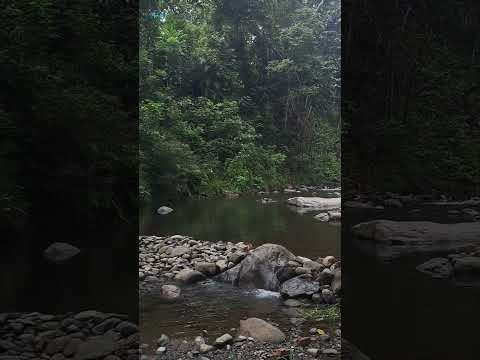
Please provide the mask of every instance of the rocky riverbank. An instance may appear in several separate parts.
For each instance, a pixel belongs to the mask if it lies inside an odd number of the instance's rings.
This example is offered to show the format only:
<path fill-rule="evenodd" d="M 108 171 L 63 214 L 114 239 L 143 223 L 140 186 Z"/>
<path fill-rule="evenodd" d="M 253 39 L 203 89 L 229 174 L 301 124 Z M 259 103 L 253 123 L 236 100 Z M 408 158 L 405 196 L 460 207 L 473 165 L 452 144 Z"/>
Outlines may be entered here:
<path fill-rule="evenodd" d="M 291 326 L 280 329 L 278 324 L 267 322 L 262 319 L 244 319 L 235 329 L 226 329 L 223 336 L 212 338 L 206 333 L 198 334 L 196 339 L 168 339 L 167 335 L 158 334 L 157 343 L 141 345 L 144 359 L 154 356 L 164 359 L 186 359 L 195 357 L 201 359 L 235 359 L 300 358 L 304 359 L 325 358 L 340 358 L 341 339 L 339 317 L 339 304 L 341 289 L 341 263 L 331 255 L 314 260 L 296 256 L 280 245 L 266 244 L 254 249 L 250 244 L 241 243 L 199 241 L 185 236 L 176 235 L 170 237 L 140 236 L 140 288 L 143 293 L 155 293 L 165 301 L 176 301 L 182 297 L 182 286 L 210 279 L 228 283 L 239 287 L 264 289 L 279 292 L 284 300 L 284 309 L 291 317 Z M 333 308 L 336 316 L 331 317 Z"/>
<path fill-rule="evenodd" d="M 139 335 L 137 326 L 133 323 L 128 321 L 127 317 L 119 314 L 103 313 L 96 311 L 82 311 L 84 312 L 59 315 L 42 314 L 37 312 L 27 313 L 0 313 L 0 360 L 16 360 L 39 359 L 64 360 L 68 359 L 77 360 L 97 359 L 110 360 L 131 360 L 138 359 Z"/>

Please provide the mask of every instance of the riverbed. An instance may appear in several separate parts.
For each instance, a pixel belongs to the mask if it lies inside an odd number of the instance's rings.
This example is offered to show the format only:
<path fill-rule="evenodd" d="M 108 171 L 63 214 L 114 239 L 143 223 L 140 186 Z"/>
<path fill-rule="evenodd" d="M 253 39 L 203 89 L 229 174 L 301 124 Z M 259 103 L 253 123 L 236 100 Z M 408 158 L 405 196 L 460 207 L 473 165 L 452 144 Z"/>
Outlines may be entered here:
<path fill-rule="evenodd" d="M 329 255 L 340 257 L 340 224 L 323 223 L 313 218 L 319 211 L 301 213 L 296 208 L 288 206 L 285 202 L 288 197 L 314 195 L 304 194 L 285 194 L 246 196 L 235 199 L 214 199 L 194 200 L 177 204 L 167 204 L 175 210 L 166 216 L 156 215 L 155 210 L 161 204 L 156 204 L 145 211 L 141 219 L 140 234 L 166 236 L 178 234 L 186 235 L 204 241 L 244 242 L 249 243 L 254 247 L 267 243 L 281 244 L 298 256 L 305 256 L 313 259 Z M 291 322 L 292 310 L 287 308 L 277 293 L 260 290 L 239 289 L 229 285 L 208 281 L 203 283 L 182 287 L 183 300 L 173 303 L 161 303 L 153 292 L 141 297 L 140 306 L 140 317 L 142 342 L 151 344 L 163 333 L 175 339 L 192 339 L 204 330 L 213 337 L 221 335 L 239 326 L 239 321 L 248 317 L 258 317 L 277 325 L 285 331 L 294 326 Z M 315 196 L 333 197 L 337 196 L 332 192 L 324 192 Z M 262 203 L 261 199 L 266 196 L 275 201 L 267 204 Z"/>

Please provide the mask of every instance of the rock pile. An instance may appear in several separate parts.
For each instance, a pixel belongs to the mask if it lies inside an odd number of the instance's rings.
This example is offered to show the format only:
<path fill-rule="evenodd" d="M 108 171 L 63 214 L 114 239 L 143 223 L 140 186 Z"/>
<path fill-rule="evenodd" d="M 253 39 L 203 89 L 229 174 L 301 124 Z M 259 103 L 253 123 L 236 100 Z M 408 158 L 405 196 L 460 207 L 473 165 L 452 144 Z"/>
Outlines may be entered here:
<path fill-rule="evenodd" d="M 152 280 L 156 280 L 161 277 L 168 279 L 174 279 L 180 282 L 187 283 L 192 283 L 215 275 L 233 267 L 245 257 L 251 246 L 241 242 L 236 244 L 219 242 L 199 241 L 186 236 L 175 235 L 170 237 L 142 236 L 139 239 L 139 278 L 141 282 Z"/>
<path fill-rule="evenodd" d="M 94 311 L 86 311 L 75 314 L 57 315 L 50 315 L 38 313 L 0 313 L 0 359 L 5 360 L 29 359 L 76 360 L 99 359 L 107 360 L 138 359 L 139 336 L 137 327 L 134 323 L 127 321 L 127 317 L 122 315 L 105 313 Z"/>
<path fill-rule="evenodd" d="M 170 237 L 140 236 L 140 264 L 139 277 L 141 284 L 157 280 L 161 278 L 185 284 L 191 284 L 209 278 L 219 281 L 231 283 L 236 286 L 256 288 L 279 292 L 285 297 L 305 297 L 314 299 L 318 303 L 335 303 L 341 291 L 341 264 L 332 255 L 314 260 L 296 256 L 282 246 L 274 244 L 265 244 L 255 249 L 249 245 L 242 242 L 234 243 L 199 241 L 186 236 L 175 235 Z M 180 296 L 180 290 L 173 285 L 162 286 L 161 292 L 170 301 Z"/>

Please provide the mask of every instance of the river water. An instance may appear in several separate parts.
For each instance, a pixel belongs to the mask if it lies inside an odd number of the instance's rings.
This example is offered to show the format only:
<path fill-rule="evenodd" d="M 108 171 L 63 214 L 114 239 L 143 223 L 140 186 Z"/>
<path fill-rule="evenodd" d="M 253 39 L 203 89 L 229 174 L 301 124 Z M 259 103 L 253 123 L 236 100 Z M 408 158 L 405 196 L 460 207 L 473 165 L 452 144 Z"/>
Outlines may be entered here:
<path fill-rule="evenodd" d="M 281 244 L 297 255 L 312 258 L 329 255 L 340 256 L 340 225 L 323 223 L 313 218 L 318 212 L 299 213 L 297 209 L 285 205 L 286 198 L 296 196 L 312 196 L 312 194 L 269 195 L 276 203 L 263 204 L 258 200 L 267 195 L 242 197 L 238 199 L 216 199 L 194 200 L 178 204 L 166 204 L 174 208 L 174 212 L 164 216 L 157 215 L 154 210 L 163 204 L 156 204 L 144 210 L 141 219 L 140 234 L 164 236 L 178 234 L 191 236 L 200 240 L 237 242 L 242 241 L 258 246 L 265 243 Z M 178 339 L 184 338 L 193 339 L 205 330 L 212 335 L 221 335 L 239 326 L 239 320 L 249 317 L 258 317 L 276 324 L 286 330 L 291 324 L 289 320 L 291 316 L 276 292 L 240 289 L 224 284 L 207 281 L 206 283 L 183 287 L 183 299 L 172 304 L 161 303 L 154 293 L 140 298 L 140 317 L 142 342 L 151 343 L 163 333 Z M 325 192 L 315 195 L 328 197 L 336 196 L 331 192 Z"/>
<path fill-rule="evenodd" d="M 356 245 L 350 230 L 352 226 L 361 222 L 377 219 L 431 221 L 441 223 L 452 223 L 460 221 L 448 215 L 448 211 L 458 209 L 454 207 L 425 206 L 412 216 L 408 208 L 402 209 L 371 210 L 365 209 L 344 209 L 342 229 L 342 268 L 343 272 L 342 323 L 342 334 L 373 359 L 406 360 L 437 360 L 478 359 L 480 348 L 478 341 L 478 324 L 480 324 L 480 287 L 476 284 L 433 279 L 417 271 L 415 267 L 436 255 L 434 254 L 419 254 L 400 258 L 387 263 L 380 261 L 373 256 L 364 254 Z"/>

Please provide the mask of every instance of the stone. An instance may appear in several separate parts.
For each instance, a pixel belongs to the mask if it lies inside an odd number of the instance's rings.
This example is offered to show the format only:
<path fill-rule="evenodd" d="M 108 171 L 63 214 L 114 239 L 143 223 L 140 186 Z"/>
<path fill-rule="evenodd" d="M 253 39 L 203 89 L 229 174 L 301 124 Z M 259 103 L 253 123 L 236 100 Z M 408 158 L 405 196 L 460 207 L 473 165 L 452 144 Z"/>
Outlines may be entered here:
<path fill-rule="evenodd" d="M 204 343 L 199 345 L 199 349 L 200 353 L 206 353 L 211 351 L 215 349 L 215 347 Z"/>
<path fill-rule="evenodd" d="M 402 202 L 400 200 L 396 199 L 386 199 L 384 202 L 384 206 L 388 207 L 397 208 L 402 208 L 403 206 Z"/>
<path fill-rule="evenodd" d="M 295 261 L 297 257 L 281 245 L 271 244 L 265 244 L 250 252 L 250 254 L 238 264 L 232 268 L 215 277 L 216 280 L 226 282 L 236 286 L 256 288 L 274 291 L 278 291 L 281 283 L 290 278 L 294 273 L 294 269 L 288 265 L 288 261 Z"/>
<path fill-rule="evenodd" d="M 335 297 L 333 293 L 330 289 L 323 289 L 321 293 L 322 295 L 322 297 L 325 303 L 330 304 L 334 304 L 336 301 Z"/>
<path fill-rule="evenodd" d="M 202 273 L 207 276 L 215 276 L 218 271 L 217 265 L 215 263 L 205 262 L 196 262 L 195 265 L 195 270 L 196 270 Z"/>
<path fill-rule="evenodd" d="M 162 215 L 166 215 L 174 211 L 173 210 L 173 209 L 169 207 L 165 206 L 162 206 L 157 209 L 157 214 Z"/>
<path fill-rule="evenodd" d="M 181 293 L 181 289 L 177 286 L 173 285 L 163 285 L 160 289 L 160 297 L 165 300 L 174 300 L 180 297 Z"/>
<path fill-rule="evenodd" d="M 341 291 L 342 285 L 342 281 L 341 270 L 342 269 L 338 268 L 333 271 L 333 280 L 331 284 L 331 290 L 332 290 L 334 294 L 339 294 Z"/>
<path fill-rule="evenodd" d="M 247 337 L 251 337 L 260 342 L 269 343 L 280 343 L 284 341 L 286 337 L 284 333 L 280 329 L 261 319 L 257 318 L 251 318 L 240 321 L 239 335 Z"/>
<path fill-rule="evenodd" d="M 160 355 L 166 352 L 167 348 L 166 350 L 166 347 L 162 346 L 160 347 L 158 347 L 156 351 L 156 354 L 159 355 Z"/>
<path fill-rule="evenodd" d="M 190 248 L 183 246 L 179 246 L 174 248 L 170 251 L 170 257 L 180 257 L 186 254 L 189 254 L 191 250 Z"/>
<path fill-rule="evenodd" d="M 169 341 L 169 337 L 167 335 L 163 334 L 157 339 L 157 345 L 160 346 L 165 346 L 167 345 Z"/>
<path fill-rule="evenodd" d="M 319 210 L 333 210 L 341 208 L 341 198 L 337 197 L 338 198 L 332 198 L 310 197 L 295 197 L 287 200 L 287 204 L 299 207 L 312 209 Z"/>
<path fill-rule="evenodd" d="M 124 337 L 126 337 L 133 334 L 138 332 L 138 326 L 133 323 L 126 321 L 122 321 L 116 326 L 116 330 L 120 332 L 120 334 Z"/>
<path fill-rule="evenodd" d="M 355 242 L 360 249 L 366 252 L 371 252 L 381 259 L 390 260 L 405 255 L 424 253 L 449 253 L 461 251 L 477 245 L 480 237 L 480 223 L 463 223 L 445 224 L 423 221 L 405 221 L 375 220 L 355 225 L 352 229 L 357 241 Z"/>
<path fill-rule="evenodd" d="M 285 305 L 289 307 L 297 307 L 302 306 L 302 303 L 300 301 L 292 299 L 289 299 L 285 301 L 284 304 Z"/>
<path fill-rule="evenodd" d="M 322 261 L 322 265 L 326 267 L 330 267 L 332 265 L 336 262 L 336 258 L 333 256 L 326 256 Z"/>
<path fill-rule="evenodd" d="M 205 280 L 205 275 L 198 271 L 190 269 L 184 269 L 177 273 L 175 277 L 175 279 L 182 282 L 186 284 L 192 284 L 200 281 Z"/>
<path fill-rule="evenodd" d="M 316 279 L 319 283 L 321 285 L 330 285 L 334 277 L 334 275 L 332 271 L 328 268 L 326 268 L 320 273 L 318 275 Z"/>
<path fill-rule="evenodd" d="M 445 258 L 433 258 L 422 264 L 416 267 L 417 270 L 430 276 L 434 278 L 438 278 L 443 279 L 450 278 L 453 274 L 453 267 L 449 260 Z"/>
<path fill-rule="evenodd" d="M 218 347 L 222 347 L 229 343 L 233 341 L 233 337 L 229 334 L 225 334 L 219 337 L 215 340 L 215 345 Z"/>
<path fill-rule="evenodd" d="M 119 345 L 115 342 L 110 339 L 103 337 L 94 337 L 84 342 L 80 343 L 78 347 L 75 355 L 74 360 L 88 360 L 95 359 L 106 356 L 114 352 L 118 349 Z"/>
<path fill-rule="evenodd" d="M 80 253 L 80 249 L 74 246 L 67 243 L 61 242 L 55 242 L 48 247 L 44 252 L 44 257 L 48 260 L 55 263 L 61 263 L 66 261 L 74 257 Z"/>
<path fill-rule="evenodd" d="M 317 282 L 312 280 L 311 276 L 307 275 L 300 275 L 298 276 L 286 281 L 281 285 L 280 292 L 283 296 L 290 297 L 308 296 L 312 295 L 320 290 L 320 286 Z"/>
<path fill-rule="evenodd" d="M 307 353 L 315 357 L 319 354 L 319 349 L 315 348 L 309 348 L 308 350 L 307 348 Z"/>

